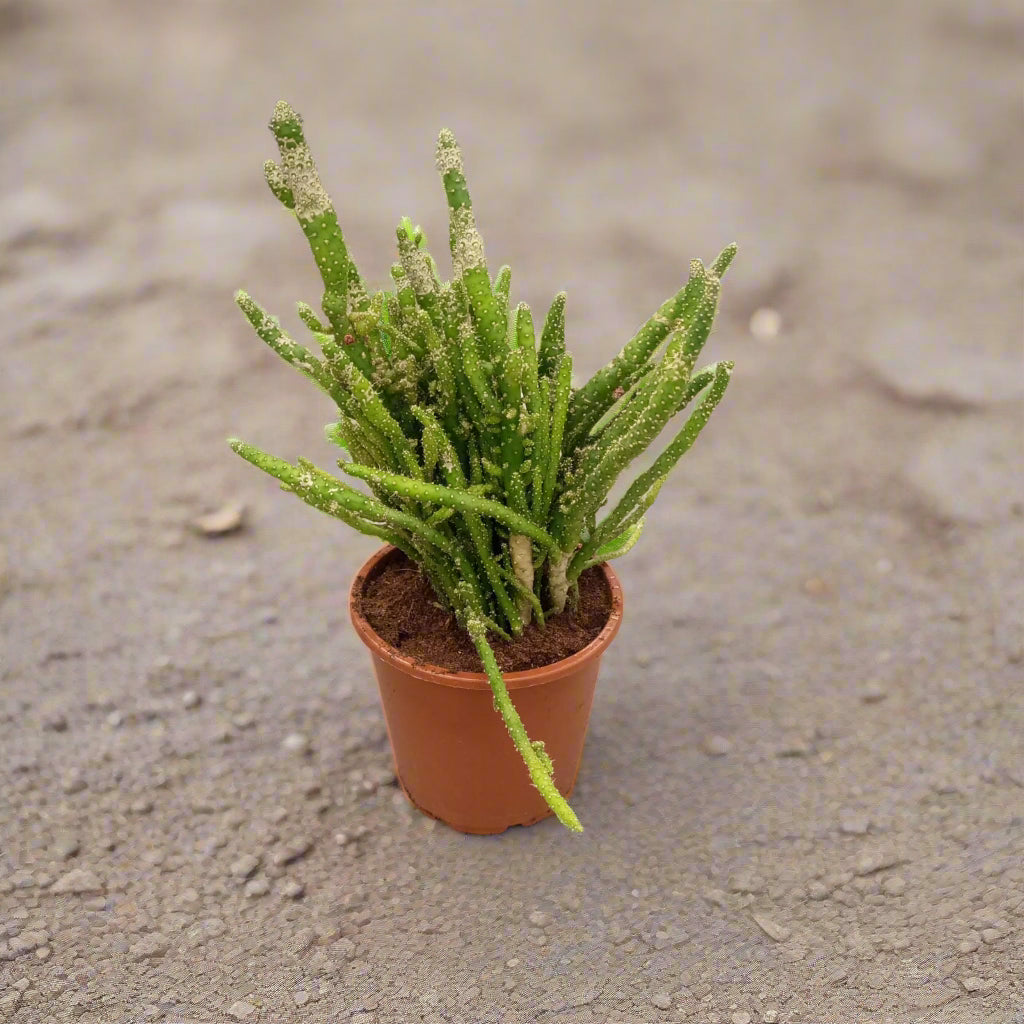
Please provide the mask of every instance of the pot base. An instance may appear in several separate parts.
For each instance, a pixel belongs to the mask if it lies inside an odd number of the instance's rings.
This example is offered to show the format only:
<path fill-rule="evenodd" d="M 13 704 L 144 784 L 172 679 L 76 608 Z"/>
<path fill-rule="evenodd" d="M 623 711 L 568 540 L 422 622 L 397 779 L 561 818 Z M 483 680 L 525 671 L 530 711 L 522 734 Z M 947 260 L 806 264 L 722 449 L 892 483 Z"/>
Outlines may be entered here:
<path fill-rule="evenodd" d="M 396 779 L 410 804 L 423 814 L 458 832 L 470 835 L 496 835 L 504 832 L 511 828 L 520 826 L 525 827 L 538 823 L 548 817 L 553 817 L 553 812 L 549 807 L 543 812 L 520 822 L 513 822 L 496 828 L 483 828 L 476 826 L 462 825 L 447 821 L 419 804 L 409 792 L 396 767 Z M 572 783 L 562 795 L 568 800 L 575 788 L 575 778 Z"/>

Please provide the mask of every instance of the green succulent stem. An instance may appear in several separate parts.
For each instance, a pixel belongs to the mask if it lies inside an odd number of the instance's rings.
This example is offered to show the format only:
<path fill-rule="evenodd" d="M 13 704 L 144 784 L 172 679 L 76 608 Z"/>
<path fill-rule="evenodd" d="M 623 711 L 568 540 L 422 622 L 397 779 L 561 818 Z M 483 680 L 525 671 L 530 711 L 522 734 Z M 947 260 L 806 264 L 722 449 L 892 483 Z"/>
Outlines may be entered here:
<path fill-rule="evenodd" d="M 594 554 L 611 539 L 633 529 L 653 503 L 668 475 L 682 456 L 690 449 L 723 396 L 730 379 L 734 363 L 726 361 L 708 369 L 689 386 L 688 391 L 694 397 L 702 391 L 706 392 L 696 411 L 688 418 L 685 425 L 649 468 L 637 478 L 603 522 L 576 554 L 568 571 L 569 583 L 575 582 L 584 568 L 592 562 Z M 626 553 L 630 548 L 613 549 L 606 552 L 606 559 Z M 629 547 L 639 538 L 638 532 Z"/>
<path fill-rule="evenodd" d="M 475 496 L 467 492 L 424 482 L 399 474 L 385 472 L 353 463 L 342 463 L 341 469 L 353 476 L 372 482 L 399 495 L 410 497 L 420 501 L 448 505 L 459 511 L 475 513 L 493 518 L 510 529 L 524 534 L 553 551 L 557 546 L 555 540 L 546 532 L 499 502 Z"/>

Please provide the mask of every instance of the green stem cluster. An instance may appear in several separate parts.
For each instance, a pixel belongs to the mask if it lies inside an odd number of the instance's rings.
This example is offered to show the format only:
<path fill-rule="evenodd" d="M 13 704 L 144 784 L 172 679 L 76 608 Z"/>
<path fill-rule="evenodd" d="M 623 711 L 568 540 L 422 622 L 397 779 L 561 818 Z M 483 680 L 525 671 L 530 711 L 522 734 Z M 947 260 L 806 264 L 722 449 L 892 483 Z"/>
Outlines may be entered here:
<path fill-rule="evenodd" d="M 640 536 L 645 514 L 680 457 L 691 447 L 727 388 L 732 362 L 694 369 L 716 314 L 721 278 L 737 250 L 729 245 L 708 269 L 695 259 L 687 283 L 648 320 L 615 358 L 579 389 L 572 389 L 572 359 L 565 347 L 565 292 L 554 297 L 537 338 L 530 307 L 510 304 L 511 270 L 506 266 L 490 277 L 457 142 L 448 129 L 440 132 L 435 158 L 447 198 L 453 278 L 443 282 L 420 229 L 404 217 L 396 230 L 398 258 L 391 271 L 394 289 L 367 294 L 309 150 L 298 113 L 281 101 L 270 123 L 281 159 L 264 165 L 270 191 L 297 217 L 323 280 L 322 315 L 300 302 L 299 315 L 321 351 L 319 356 L 287 335 L 278 322 L 242 291 L 235 298 L 260 338 L 324 390 L 339 410 L 326 435 L 344 451 L 339 468 L 368 487 L 369 495 L 301 459 L 293 465 L 235 439 L 232 448 L 312 506 L 399 548 L 421 567 L 436 592 L 473 639 L 502 718 L 534 784 L 562 823 L 576 832 L 583 828 L 554 784 L 551 758 L 527 735 L 507 690 L 487 635 L 515 638 L 531 623 L 565 611 L 583 570 L 629 551 Z M 696 404 L 673 439 L 600 522 L 596 518 L 620 476 L 691 402 Z"/>

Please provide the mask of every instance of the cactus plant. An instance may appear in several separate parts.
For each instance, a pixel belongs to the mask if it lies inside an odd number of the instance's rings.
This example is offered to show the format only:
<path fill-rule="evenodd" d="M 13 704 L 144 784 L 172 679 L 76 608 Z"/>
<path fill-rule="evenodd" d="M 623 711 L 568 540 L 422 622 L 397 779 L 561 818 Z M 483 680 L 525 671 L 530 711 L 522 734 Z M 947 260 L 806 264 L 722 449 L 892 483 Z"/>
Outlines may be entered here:
<path fill-rule="evenodd" d="M 277 321 L 240 290 L 235 299 L 261 339 L 319 386 L 337 406 L 339 418 L 325 429 L 344 454 L 337 464 L 347 477 L 365 482 L 366 492 L 300 458 L 295 465 L 231 438 L 232 449 L 310 505 L 402 550 L 426 575 L 442 604 L 451 610 L 473 641 L 492 689 L 495 704 L 534 784 L 563 825 L 576 832 L 583 826 L 553 783 L 552 765 L 541 744 L 531 742 L 507 691 L 488 636 L 516 637 L 533 618 L 539 625 L 572 605 L 583 570 L 629 552 L 641 534 L 645 514 L 680 457 L 691 447 L 727 388 L 733 363 L 725 361 L 695 370 L 716 313 L 721 279 L 736 252 L 735 244 L 726 247 L 709 268 L 693 259 L 687 282 L 652 315 L 615 358 L 578 389 L 572 386 L 572 358 L 565 346 L 565 292 L 556 295 L 538 337 L 530 308 L 510 301 L 511 270 L 506 266 L 490 277 L 456 139 L 449 129 L 440 131 L 435 158 L 449 205 L 452 280 L 443 282 L 421 229 L 404 217 L 397 229 L 398 261 L 392 266 L 393 289 L 367 293 L 306 143 L 301 117 L 282 100 L 269 123 L 281 157 L 264 165 L 270 191 L 294 214 L 309 242 L 323 282 L 322 320 L 309 305 L 299 303 L 299 314 L 320 350 L 319 356 L 287 335 Z M 598 516 L 620 476 L 677 415 L 694 406 L 673 439 L 600 521 Z"/>

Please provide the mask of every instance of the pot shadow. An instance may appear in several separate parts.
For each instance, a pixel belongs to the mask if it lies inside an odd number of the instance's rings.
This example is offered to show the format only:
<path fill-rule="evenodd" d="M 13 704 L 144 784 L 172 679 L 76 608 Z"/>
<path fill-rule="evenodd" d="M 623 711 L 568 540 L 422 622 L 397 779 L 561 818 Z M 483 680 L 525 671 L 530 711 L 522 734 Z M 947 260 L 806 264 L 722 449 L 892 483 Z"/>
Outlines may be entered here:
<path fill-rule="evenodd" d="M 695 694 L 677 693 L 674 699 L 666 699 L 662 686 L 656 694 L 649 687 L 635 688 L 612 702 L 596 699 L 575 792 L 574 810 L 602 822 L 616 822 L 616 828 L 647 828 L 652 808 L 671 807 L 672 829 L 702 828 L 719 816 L 724 808 L 737 812 L 737 796 L 743 789 L 739 775 L 747 770 L 730 750 L 725 756 L 710 756 L 705 746 L 709 736 L 734 736 L 748 728 L 753 701 L 745 707 L 734 700 L 723 700 L 708 708 Z M 664 821 L 665 812 L 656 812 Z"/>

